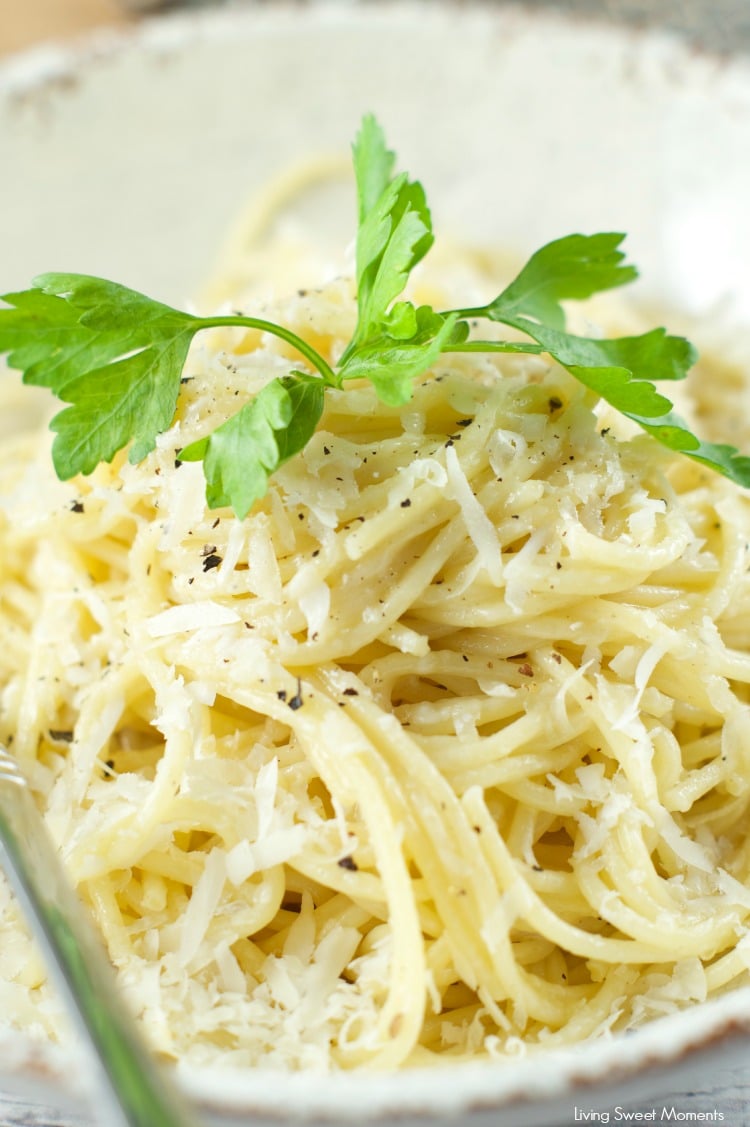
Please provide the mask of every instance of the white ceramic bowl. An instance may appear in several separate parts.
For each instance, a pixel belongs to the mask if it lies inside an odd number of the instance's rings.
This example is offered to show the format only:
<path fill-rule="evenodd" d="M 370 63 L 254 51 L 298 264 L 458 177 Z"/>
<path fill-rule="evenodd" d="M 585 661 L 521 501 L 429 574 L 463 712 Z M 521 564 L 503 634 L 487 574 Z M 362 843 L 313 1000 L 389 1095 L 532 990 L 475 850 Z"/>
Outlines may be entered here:
<path fill-rule="evenodd" d="M 703 56 L 671 38 L 616 30 L 509 7 L 383 3 L 377 5 L 247 6 L 241 10 L 157 21 L 130 35 L 97 39 L 74 53 L 47 50 L 9 61 L 0 71 L 0 292 L 25 286 L 39 270 L 66 269 L 107 275 L 179 304 L 194 292 L 211 266 L 228 224 L 252 191 L 292 162 L 321 151 L 345 153 L 363 111 L 375 110 L 405 165 L 427 184 L 439 227 L 527 254 L 547 238 L 577 230 L 628 230 L 630 255 L 643 269 L 638 295 L 702 316 L 720 308 L 722 320 L 750 323 L 750 63 Z M 192 1072 L 183 1083 L 203 1103 L 209 1123 L 402 1123 L 515 1127 L 571 1122 L 578 1110 L 632 1106 L 699 1083 L 717 1066 L 739 1062 L 750 1047 L 750 991 L 737 992 L 654 1023 L 633 1036 L 512 1063 L 393 1075 L 275 1076 L 261 1070 L 250 1073 Z M 82 1067 L 61 1050 L 46 1050 L 15 1037 L 0 1044 L 0 1090 L 58 1108 L 53 1115 L 14 1121 L 59 1124 L 81 1110 Z M 328 236 L 350 238 L 354 205 L 327 201 L 317 219 L 336 217 Z"/>

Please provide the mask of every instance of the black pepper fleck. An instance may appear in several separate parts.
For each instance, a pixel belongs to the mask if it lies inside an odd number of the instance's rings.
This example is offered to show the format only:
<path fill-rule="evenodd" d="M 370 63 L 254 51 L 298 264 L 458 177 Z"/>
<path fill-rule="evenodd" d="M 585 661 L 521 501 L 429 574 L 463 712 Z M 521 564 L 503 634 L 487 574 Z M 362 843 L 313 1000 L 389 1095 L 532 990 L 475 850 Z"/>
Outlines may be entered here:
<path fill-rule="evenodd" d="M 297 682 L 297 692 L 287 703 L 290 708 L 295 711 L 302 707 L 303 703 L 301 680 L 298 677 Z"/>
<path fill-rule="evenodd" d="M 53 741 L 68 743 L 72 742 L 74 734 L 72 730 L 66 729 L 49 729 L 49 736 Z"/>

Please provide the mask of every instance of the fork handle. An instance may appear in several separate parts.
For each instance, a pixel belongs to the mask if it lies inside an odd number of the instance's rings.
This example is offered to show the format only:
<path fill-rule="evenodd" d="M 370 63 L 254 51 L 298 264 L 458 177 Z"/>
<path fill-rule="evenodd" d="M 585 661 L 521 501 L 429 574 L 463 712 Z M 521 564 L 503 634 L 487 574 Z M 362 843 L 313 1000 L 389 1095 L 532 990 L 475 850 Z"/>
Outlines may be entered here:
<path fill-rule="evenodd" d="M 124 1008 L 107 958 L 65 874 L 43 820 L 26 783 L 10 756 L 0 747 L 0 859 L 27 917 L 36 924 L 34 931 L 62 994 L 101 1065 L 101 1089 L 107 1105 L 99 1109 L 101 1122 L 111 1127 L 193 1127 L 197 1123 L 145 1048 L 132 1018 Z"/>

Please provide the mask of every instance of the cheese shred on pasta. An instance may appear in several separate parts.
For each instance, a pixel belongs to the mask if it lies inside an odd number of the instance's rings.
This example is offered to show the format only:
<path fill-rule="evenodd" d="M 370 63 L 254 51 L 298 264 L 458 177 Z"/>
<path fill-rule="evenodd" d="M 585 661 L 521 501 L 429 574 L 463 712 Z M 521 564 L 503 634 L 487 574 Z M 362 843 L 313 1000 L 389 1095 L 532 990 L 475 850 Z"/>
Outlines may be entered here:
<path fill-rule="evenodd" d="M 201 465 L 178 462 L 178 451 L 236 410 L 243 397 L 298 363 L 281 342 L 244 331 L 221 330 L 195 341 L 174 424 L 140 466 L 117 461 L 69 484 L 54 479 L 45 430 L 5 440 L 0 461 L 0 734 L 23 764 L 72 879 L 98 924 L 125 991 L 158 1050 L 196 1064 L 309 1068 L 395 1067 L 471 1057 L 502 1057 L 621 1032 L 750 981 L 750 711 L 750 504 L 741 491 L 710 471 L 616 428 L 568 373 L 539 357 L 446 356 L 418 385 L 405 408 L 386 408 L 367 385 L 327 393 L 324 420 L 308 447 L 273 476 L 268 493 L 245 520 L 206 508 Z M 0 1020 L 47 1037 L 60 1038 L 63 1021 L 9 892 L 0 888 Z M 354 328 L 355 304 L 350 282 L 338 280 L 275 305 L 270 312 L 335 360 Z"/>

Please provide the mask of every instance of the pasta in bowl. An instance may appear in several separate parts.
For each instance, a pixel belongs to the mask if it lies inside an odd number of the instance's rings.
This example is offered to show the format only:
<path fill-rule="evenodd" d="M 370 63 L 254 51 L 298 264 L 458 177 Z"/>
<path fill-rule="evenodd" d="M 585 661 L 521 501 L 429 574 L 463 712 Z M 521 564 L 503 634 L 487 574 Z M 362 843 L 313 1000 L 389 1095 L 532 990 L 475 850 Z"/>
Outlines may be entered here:
<path fill-rule="evenodd" d="M 46 431 L 7 439 L 3 461 L 3 694 L 5 735 L 28 771 L 71 875 L 97 921 L 126 992 L 155 1048 L 190 1069 L 257 1082 L 265 1068 L 325 1072 L 401 1069 L 413 1077 L 437 1062 L 478 1077 L 453 1106 L 486 1100 L 503 1073 L 506 1104 L 539 1054 L 558 1062 L 550 1093 L 586 1071 L 580 1045 L 601 1047 L 597 1078 L 637 1039 L 648 1057 L 660 1015 L 701 1012 L 698 1027 L 718 1032 L 740 1019 L 747 976 L 748 873 L 744 826 L 750 783 L 745 738 L 748 660 L 743 648 L 748 496 L 708 462 L 736 463 L 709 433 L 697 460 L 661 445 L 596 400 L 576 338 L 602 363 L 608 347 L 587 322 L 598 315 L 619 341 L 647 339 L 618 327 L 641 316 L 609 303 L 587 309 L 583 328 L 563 343 L 556 311 L 541 347 L 524 350 L 517 334 L 542 332 L 537 315 L 519 325 L 492 292 L 492 256 L 449 249 L 433 273 L 422 258 L 424 226 L 403 237 L 408 267 L 420 262 L 405 302 L 383 277 L 389 242 L 345 271 L 318 285 L 295 279 L 284 296 L 231 291 L 231 313 L 193 344 L 177 377 L 174 416 L 131 461 L 123 450 L 64 483 L 55 478 Z M 123 385 L 151 346 L 135 336 L 105 357 L 101 339 L 77 338 L 78 370 L 60 394 L 70 405 L 55 422 L 55 464 L 89 446 L 100 429 L 75 416 L 91 400 L 81 350 L 117 367 Z M 65 1034 L 11 905 L 3 960 L 18 1019 L 54 1039 Z M 109 332 L 82 276 L 48 276 L 34 293 L 35 311 L 76 307 L 87 334 Z M 508 343 L 492 330 L 480 354 L 458 328 L 491 306 L 515 332 Z M 387 214 L 392 237 L 425 207 L 410 183 Z M 370 374 L 387 336 L 387 366 L 414 381 L 404 395 Z M 360 173 L 360 197 L 375 205 L 397 180 Z M 239 452 L 247 435 L 265 452 L 234 475 L 223 456 Z M 255 403 L 278 385 L 270 406 L 226 431 L 241 402 Z M 320 399 L 309 364 L 313 352 L 334 376 Z M 673 363 L 689 358 L 677 337 L 658 337 Z M 273 243 L 254 269 L 267 282 L 267 255 L 285 261 L 284 245 Z M 685 1027 L 661 1052 L 676 1055 L 696 1036 Z M 320 410 L 311 428 L 302 416 L 311 394 Z M 634 350 L 617 345 L 618 372 Z M 418 1078 L 406 1103 L 426 1098 Z M 389 161 L 375 145 L 378 176 Z M 24 310 L 17 292 L 4 312 Z"/>

